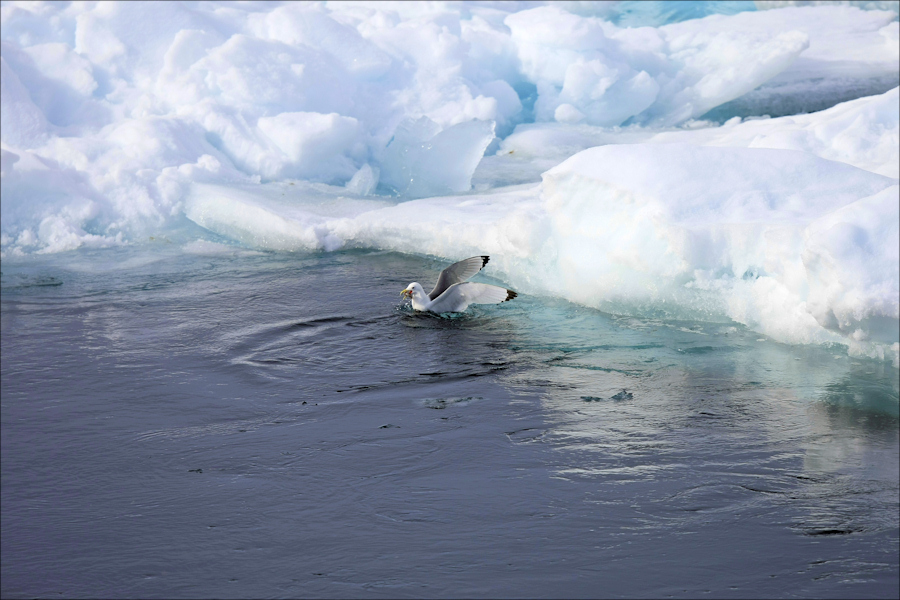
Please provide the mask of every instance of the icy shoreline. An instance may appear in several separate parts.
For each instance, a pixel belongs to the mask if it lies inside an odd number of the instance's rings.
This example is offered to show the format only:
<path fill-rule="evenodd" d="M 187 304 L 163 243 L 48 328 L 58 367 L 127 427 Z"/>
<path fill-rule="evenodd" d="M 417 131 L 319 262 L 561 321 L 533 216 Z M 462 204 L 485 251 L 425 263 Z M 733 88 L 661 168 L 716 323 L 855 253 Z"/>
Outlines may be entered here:
<path fill-rule="evenodd" d="M 138 244 L 190 222 L 245 247 L 287 252 L 377 248 L 451 259 L 487 252 L 517 288 L 619 313 L 658 311 L 701 319 L 733 319 L 783 343 L 845 343 L 852 353 L 899 363 L 900 300 L 897 205 L 900 156 L 900 87 L 809 114 L 728 119 L 723 125 L 697 119 L 730 102 L 744 102 L 742 111 L 807 98 L 824 105 L 847 94 L 900 79 L 897 11 L 811 5 L 717 15 L 702 11 L 737 10 L 714 3 L 695 6 L 703 17 L 658 24 L 650 13 L 625 15 L 623 5 L 451 3 L 441 5 L 341 3 L 316 5 L 150 4 L 44 5 L 2 3 L 2 207 L 0 257 L 10 260 L 83 248 Z"/>
<path fill-rule="evenodd" d="M 557 296 L 588 306 L 629 314 L 658 310 L 700 320 L 728 317 L 783 343 L 847 343 L 852 354 L 888 360 L 896 366 L 898 349 L 898 188 L 896 180 L 798 151 L 702 147 L 677 144 L 632 145 L 587 149 L 546 173 L 542 184 L 518 186 L 488 194 L 416 200 L 370 209 L 352 201 L 288 203 L 283 185 L 256 186 L 255 190 L 197 184 L 187 199 L 186 215 L 203 227 L 248 246 L 283 251 L 373 247 L 409 253 L 458 258 L 482 252 L 490 253 L 510 284 L 525 292 Z M 710 169 L 719 175 L 714 182 L 702 177 Z"/>

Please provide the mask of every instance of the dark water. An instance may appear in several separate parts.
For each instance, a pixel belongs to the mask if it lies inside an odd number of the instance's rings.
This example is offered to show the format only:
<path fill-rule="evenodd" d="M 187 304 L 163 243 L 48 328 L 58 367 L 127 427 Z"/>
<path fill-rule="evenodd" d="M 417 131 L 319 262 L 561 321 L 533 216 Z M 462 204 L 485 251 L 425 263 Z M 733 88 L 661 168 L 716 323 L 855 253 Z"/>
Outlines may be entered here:
<path fill-rule="evenodd" d="M 2 264 L 2 597 L 606 597 L 895 597 L 898 583 L 898 372 L 886 364 L 848 358 L 844 349 L 789 347 L 766 341 L 734 324 L 689 323 L 609 316 L 557 300 L 526 297 L 449 320 L 416 315 L 399 307 L 399 291 L 412 280 L 432 282 L 445 263 L 393 254 L 356 252 L 306 256 L 235 254 L 206 257 L 127 248 Z"/>

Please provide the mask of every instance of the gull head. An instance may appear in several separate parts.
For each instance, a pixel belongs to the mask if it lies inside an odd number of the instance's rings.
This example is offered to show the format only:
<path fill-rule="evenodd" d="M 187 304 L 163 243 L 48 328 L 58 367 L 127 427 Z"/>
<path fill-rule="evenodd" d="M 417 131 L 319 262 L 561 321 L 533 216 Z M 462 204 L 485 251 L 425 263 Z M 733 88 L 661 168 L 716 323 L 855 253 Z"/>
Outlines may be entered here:
<path fill-rule="evenodd" d="M 428 299 L 421 285 L 417 281 L 409 284 L 401 293 L 400 295 L 413 301 L 414 305 L 422 303 Z"/>
<path fill-rule="evenodd" d="M 399 294 L 405 298 L 412 298 L 416 292 L 422 292 L 424 295 L 425 291 L 422 288 L 422 286 L 415 282 L 414 282 L 405 287 L 407 288 Z"/>

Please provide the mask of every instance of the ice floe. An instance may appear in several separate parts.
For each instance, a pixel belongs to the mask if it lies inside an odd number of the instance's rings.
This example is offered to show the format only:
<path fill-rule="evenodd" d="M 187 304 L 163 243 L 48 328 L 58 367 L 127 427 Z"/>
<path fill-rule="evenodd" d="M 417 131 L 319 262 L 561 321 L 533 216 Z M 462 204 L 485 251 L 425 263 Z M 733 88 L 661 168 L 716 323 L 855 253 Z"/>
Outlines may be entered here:
<path fill-rule="evenodd" d="M 298 251 L 374 247 L 457 259 L 487 251 L 518 289 L 561 297 L 614 312 L 646 310 L 739 321 L 778 340 L 795 343 L 843 342 L 855 352 L 897 361 L 898 271 L 898 11 L 896 3 L 866 2 L 778 7 L 763 3 L 698 3 L 664 4 L 511 2 L 260 4 L 250 3 L 2 3 L 2 203 L 0 243 L 3 258 L 131 243 L 173 228 L 193 227 L 257 250 Z"/>

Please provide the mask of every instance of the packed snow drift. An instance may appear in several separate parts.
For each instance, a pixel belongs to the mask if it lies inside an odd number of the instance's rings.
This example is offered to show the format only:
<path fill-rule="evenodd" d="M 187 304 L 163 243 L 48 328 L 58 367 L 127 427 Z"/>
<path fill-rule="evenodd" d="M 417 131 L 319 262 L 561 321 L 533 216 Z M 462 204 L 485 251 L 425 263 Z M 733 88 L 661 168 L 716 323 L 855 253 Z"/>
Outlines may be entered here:
<path fill-rule="evenodd" d="M 525 292 L 555 295 L 603 310 L 738 321 L 774 339 L 791 343 L 842 343 L 854 352 L 898 363 L 900 318 L 898 84 L 900 80 L 897 3 L 869 2 L 785 7 L 778 3 L 379 3 L 2 3 L 2 209 L 0 244 L 5 261 L 90 247 L 137 244 L 170 231 L 272 251 L 326 251 L 356 247 L 373 247 L 457 259 L 488 252 L 510 284 Z"/>

